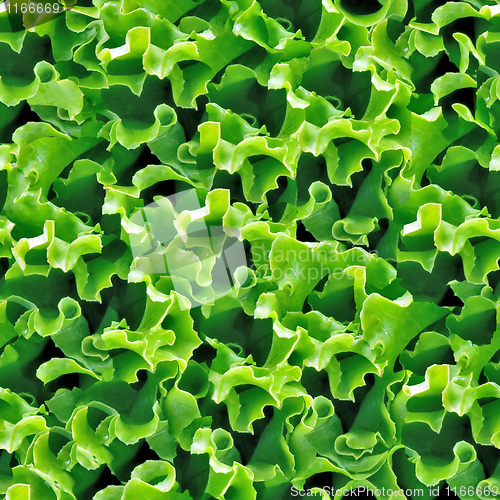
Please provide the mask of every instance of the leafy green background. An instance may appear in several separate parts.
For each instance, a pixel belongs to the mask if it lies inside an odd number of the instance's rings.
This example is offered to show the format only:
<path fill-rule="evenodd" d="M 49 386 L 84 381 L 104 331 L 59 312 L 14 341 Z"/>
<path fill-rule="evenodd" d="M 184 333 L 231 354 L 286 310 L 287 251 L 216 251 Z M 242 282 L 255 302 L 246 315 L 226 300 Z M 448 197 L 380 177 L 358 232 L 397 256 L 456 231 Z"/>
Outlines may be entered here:
<path fill-rule="evenodd" d="M 32 29 L 12 32 L 7 14 L 0 14 L 0 343 L 0 492 L 7 500 L 252 499 L 289 499 L 293 487 L 424 489 L 424 499 L 435 498 L 431 486 L 455 488 L 461 499 L 492 498 L 500 489 L 500 334 L 498 314 L 500 271 L 500 7 L 496 1 L 370 0 L 145 0 L 81 1 L 73 9 Z M 226 294 L 193 309 L 167 276 L 151 273 L 131 252 L 132 216 L 159 197 L 194 188 L 206 211 L 205 222 L 235 230 L 247 249 L 250 275 Z M 378 498 L 405 498 L 383 493 Z"/>

